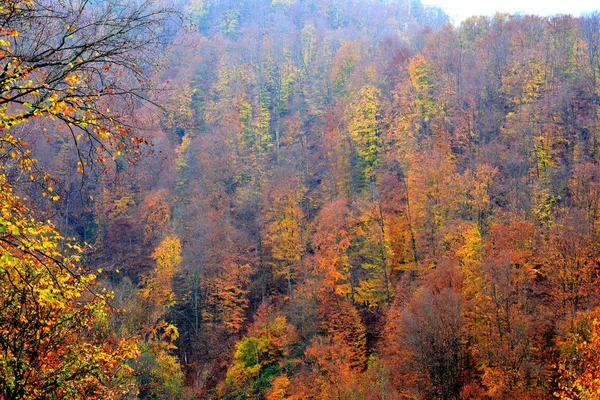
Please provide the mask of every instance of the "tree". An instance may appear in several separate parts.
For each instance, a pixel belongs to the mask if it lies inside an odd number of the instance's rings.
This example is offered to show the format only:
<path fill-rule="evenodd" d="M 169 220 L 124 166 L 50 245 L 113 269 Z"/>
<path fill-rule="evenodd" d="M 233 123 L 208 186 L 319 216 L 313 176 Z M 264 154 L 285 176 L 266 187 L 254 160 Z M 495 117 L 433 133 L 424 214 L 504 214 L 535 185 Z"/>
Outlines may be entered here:
<path fill-rule="evenodd" d="M 160 46 L 162 28 L 170 11 L 154 7 L 151 0 L 130 5 L 111 1 L 97 3 L 85 0 L 1 0 L 0 6 L 0 207 L 2 211 L 0 219 L 0 316 L 1 326 L 0 352 L 0 396 L 4 399 L 31 398 L 107 398 L 136 390 L 133 382 L 126 377 L 133 371 L 126 362 L 139 354 L 135 339 L 117 340 L 102 330 L 109 314 L 108 295 L 96 293 L 96 276 L 82 266 L 81 248 L 61 237 L 49 222 L 40 224 L 12 191 L 16 180 L 10 172 L 11 158 L 19 161 L 20 174 L 35 180 L 35 160 L 25 139 L 30 130 L 15 128 L 39 117 L 48 122 L 57 121 L 76 148 L 79 156 L 78 171 L 82 173 L 94 162 L 105 162 L 110 156 L 118 165 L 120 158 L 133 164 L 137 148 L 145 139 L 132 136 L 133 127 L 125 122 L 128 111 L 147 96 L 145 68 L 151 66 L 144 57 Z M 41 174 L 46 182 L 46 194 L 57 200 L 47 174 Z"/>
<path fill-rule="evenodd" d="M 283 173 L 279 186 L 271 185 L 268 195 L 268 208 L 265 213 L 266 221 L 264 232 L 264 244 L 270 250 L 275 270 L 275 277 L 286 277 L 288 296 L 292 298 L 292 283 L 296 274 L 296 265 L 300 260 L 304 250 L 302 238 L 302 223 L 303 215 L 300 204 L 304 189 L 297 180 Z M 287 182 L 282 181 L 287 178 Z"/>
<path fill-rule="evenodd" d="M 151 0 L 128 4 L 109 0 L 98 4 L 85 0 L 3 0 L 0 4 L 0 87 L 0 125 L 2 133 L 0 137 L 0 160 L 8 156 L 21 158 L 21 165 L 29 168 L 34 160 L 26 148 L 26 142 L 10 129 L 29 120 L 40 117 L 64 123 L 63 131 L 72 139 L 80 158 L 78 168 L 82 173 L 91 162 L 123 157 L 129 162 L 135 161 L 135 155 L 125 156 L 128 151 L 135 153 L 136 147 L 145 142 L 144 138 L 132 136 L 132 125 L 127 123 L 127 114 L 139 101 L 148 99 L 147 71 L 153 63 L 151 58 L 162 45 L 164 28 L 170 13 L 167 9 L 156 8 Z"/>
<path fill-rule="evenodd" d="M 477 268 L 476 277 L 470 277 L 468 292 L 473 294 L 473 298 L 468 298 L 467 319 L 473 342 L 471 349 L 482 374 L 482 382 L 487 389 L 487 394 L 493 398 L 504 398 L 507 394 L 517 390 L 522 391 L 518 396 L 523 396 L 541 372 L 535 356 L 535 349 L 540 347 L 535 338 L 544 338 L 544 321 L 537 320 L 542 314 L 539 306 L 533 300 L 535 296 L 533 285 L 537 272 L 535 268 L 537 235 L 535 228 L 530 222 L 518 221 L 505 225 L 495 225 L 491 227 L 486 248 L 487 256 Z"/>
<path fill-rule="evenodd" d="M 549 289 L 556 316 L 563 315 L 570 319 L 574 318 L 576 314 L 587 309 L 593 304 L 597 302 L 594 289 L 598 283 L 597 261 L 598 257 L 598 250 L 595 239 L 583 234 L 568 221 L 562 226 L 558 226 L 550 232 L 544 252 L 542 271 L 550 285 Z"/>
<path fill-rule="evenodd" d="M 155 319 L 164 315 L 167 309 L 175 304 L 175 296 L 172 286 L 172 281 L 182 261 L 181 254 L 181 243 L 178 237 L 172 235 L 164 238 L 154 251 L 152 257 L 156 262 L 156 267 L 149 275 L 146 279 L 142 293 L 142 297 L 148 299 L 150 303 L 155 307 L 154 318 Z"/>
<path fill-rule="evenodd" d="M 344 357 L 344 363 L 351 368 L 360 370 L 364 368 L 366 363 L 366 330 L 363 322 L 357 310 L 348 299 L 336 294 L 324 288 L 318 296 L 319 303 L 318 310 L 320 329 L 331 344 L 335 344 L 339 349 L 343 350 Z"/>
<path fill-rule="evenodd" d="M 353 241 L 352 229 L 357 222 L 350 209 L 343 200 L 336 200 L 324 206 L 315 220 L 314 233 L 312 237 L 312 242 L 316 255 L 315 273 L 321 280 L 320 286 L 342 296 L 348 296 L 353 299 L 354 295 L 354 288 L 352 284 L 351 273 L 352 267 L 349 260 L 349 252 Z"/>
<path fill-rule="evenodd" d="M 144 243 L 151 243 L 162 230 L 164 230 L 171 217 L 171 212 L 168 200 L 168 192 L 164 189 L 149 193 L 142 204 L 141 217 L 144 222 L 143 232 Z"/>
<path fill-rule="evenodd" d="M 349 135 L 356 149 L 356 153 L 358 156 L 358 166 L 363 175 L 359 178 L 359 182 L 374 182 L 375 169 L 379 163 L 381 148 L 381 140 L 379 136 L 378 122 L 379 94 L 378 89 L 370 85 L 365 85 L 361 89 L 358 95 L 358 99 L 352 104 L 350 112 L 350 120 L 348 124 L 348 129 Z"/>
<path fill-rule="evenodd" d="M 422 284 L 412 295 L 408 301 L 395 301 L 390 312 L 387 333 L 389 339 L 387 344 L 388 360 L 395 366 L 398 378 L 404 380 L 407 388 L 415 387 L 428 398 L 450 399 L 458 397 L 463 384 L 466 353 L 465 342 L 466 336 L 463 312 L 465 302 L 461 293 L 463 277 L 453 260 L 444 260 L 424 277 Z"/>
<path fill-rule="evenodd" d="M 585 400 L 597 398 L 600 388 L 600 321 L 598 317 L 600 308 L 585 314 L 575 320 L 572 328 L 561 347 L 561 360 L 559 364 L 559 390 L 555 394 L 559 399 L 564 400 L 578 399 Z"/>
<path fill-rule="evenodd" d="M 285 316 L 277 315 L 269 315 L 271 311 L 267 305 L 263 304 L 256 313 L 255 320 L 246 336 L 236 343 L 233 363 L 227 371 L 226 384 L 222 389 L 225 395 L 220 398 L 242 399 L 243 398 L 258 399 L 277 376 L 281 376 L 282 367 L 285 357 L 289 355 L 290 349 L 297 339 L 294 327 L 289 324 Z"/>
<path fill-rule="evenodd" d="M 139 379 L 142 389 L 142 395 L 146 397 L 157 395 L 162 398 L 175 399 L 180 398 L 183 385 L 183 375 L 179 361 L 171 352 L 175 349 L 173 343 L 179 336 L 179 331 L 175 325 L 168 323 L 165 319 L 170 308 L 174 306 L 176 302 L 172 285 L 173 278 L 178 271 L 182 262 L 181 253 L 181 243 L 178 237 L 171 235 L 165 237 L 153 252 L 152 257 L 156 262 L 156 266 L 146 278 L 143 287 L 139 293 L 141 301 L 137 305 L 142 307 L 139 314 L 145 318 L 141 322 L 140 327 L 145 334 L 142 344 L 142 355 L 137 361 L 137 370 L 142 372 Z M 149 372 L 147 377 L 143 372 Z"/>
<path fill-rule="evenodd" d="M 131 378 L 132 370 L 126 362 L 140 354 L 135 338 L 116 339 L 101 328 L 109 313 L 108 301 L 110 296 L 92 290 L 96 284 L 96 275 L 82 269 L 81 256 L 82 248 L 63 238 L 51 225 L 33 220 L 30 212 L 13 192 L 4 175 L 0 176 L 0 398 L 7 400 L 48 398 L 52 397 L 81 399 L 86 398 L 109 398 L 123 391 L 136 390 Z"/>
<path fill-rule="evenodd" d="M 419 261 L 423 263 L 435 263 L 443 254 L 443 236 L 451 228 L 461 209 L 467 204 L 465 178 L 459 174 L 450 154 L 442 154 L 438 151 L 431 149 L 417 153 L 407 174 L 407 194 L 411 207 L 412 223 L 416 233 Z"/>
<path fill-rule="evenodd" d="M 414 92 L 414 108 L 415 116 L 417 120 L 416 125 L 420 132 L 428 133 L 432 132 L 429 127 L 433 119 L 436 118 L 436 114 L 440 111 L 434 95 L 435 83 L 434 73 L 429 63 L 423 55 L 419 54 L 410 60 L 408 68 L 411 86 Z"/>

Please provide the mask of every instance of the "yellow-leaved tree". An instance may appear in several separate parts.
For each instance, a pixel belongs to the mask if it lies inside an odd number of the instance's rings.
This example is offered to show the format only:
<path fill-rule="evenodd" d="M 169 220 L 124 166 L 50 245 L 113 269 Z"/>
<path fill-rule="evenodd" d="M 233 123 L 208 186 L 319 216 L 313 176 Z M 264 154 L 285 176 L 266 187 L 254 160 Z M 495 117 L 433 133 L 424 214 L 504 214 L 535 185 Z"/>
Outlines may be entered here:
<path fill-rule="evenodd" d="M 558 367 L 559 371 L 559 389 L 554 395 L 562 400 L 569 400 L 574 399 L 589 400 L 597 398 L 600 391 L 600 321 L 599 317 L 600 309 L 596 309 L 584 314 L 575 319 L 565 338 L 560 343 L 561 354 Z"/>
<path fill-rule="evenodd" d="M 379 90 L 371 85 L 365 85 L 361 89 L 358 95 L 358 99 L 353 104 L 350 111 L 351 116 L 348 125 L 348 129 L 349 135 L 355 147 L 358 158 L 358 165 L 361 172 L 362 170 L 362 179 L 367 182 L 372 182 L 374 179 L 376 166 L 379 164 L 381 148 L 382 144 L 379 135 L 378 126 Z"/>
<path fill-rule="evenodd" d="M 165 320 L 168 310 L 176 304 L 172 281 L 179 268 L 182 261 L 181 252 L 181 241 L 176 235 L 170 235 L 165 237 L 153 252 L 152 257 L 156 262 L 156 268 L 145 278 L 144 287 L 140 292 L 141 301 L 139 305 L 143 309 L 134 311 L 143 314 L 144 319 L 141 323 L 146 333 L 141 343 L 142 355 L 138 361 L 137 370 L 143 372 L 138 378 L 144 398 L 157 396 L 156 397 L 166 399 L 181 399 L 184 378 L 179 361 L 171 352 L 176 347 L 172 344 L 179 336 L 178 328 Z"/>
<path fill-rule="evenodd" d="M 44 135 L 43 131 L 25 124 L 33 120 L 43 120 L 57 126 L 76 149 L 79 156 L 77 170 L 83 174 L 92 163 L 110 160 L 134 163 L 136 148 L 146 140 L 134 136 L 132 127 L 126 123 L 127 115 L 148 93 L 146 74 L 140 66 L 148 55 L 160 48 L 164 23 L 170 12 L 154 6 L 152 0 L 128 3 L 94 2 L 83 0 L 0 0 L 0 400 L 59 398 L 82 399 L 127 397 L 138 392 L 128 362 L 139 355 L 136 337 L 128 332 L 121 332 L 123 339 L 116 339 L 107 329 L 112 310 L 108 303 L 111 294 L 97 288 L 96 278 L 81 259 L 82 248 L 62 237 L 49 221 L 39 222 L 15 192 L 15 184 L 26 179 L 40 180 L 47 190 L 42 194 L 60 200 L 53 192 L 49 175 L 40 170 L 26 140 L 31 134 Z"/>
<path fill-rule="evenodd" d="M 36 221 L 20 199 L 13 192 L 4 175 L 0 175 L 0 399 L 83 398 L 111 398 L 135 390 L 127 360 L 137 357 L 139 353 L 135 338 L 116 339 L 102 329 L 108 313 L 107 300 L 110 295 L 91 292 L 96 282 L 96 276 L 83 270 L 80 266 L 81 248 L 60 236 L 51 224 Z"/>

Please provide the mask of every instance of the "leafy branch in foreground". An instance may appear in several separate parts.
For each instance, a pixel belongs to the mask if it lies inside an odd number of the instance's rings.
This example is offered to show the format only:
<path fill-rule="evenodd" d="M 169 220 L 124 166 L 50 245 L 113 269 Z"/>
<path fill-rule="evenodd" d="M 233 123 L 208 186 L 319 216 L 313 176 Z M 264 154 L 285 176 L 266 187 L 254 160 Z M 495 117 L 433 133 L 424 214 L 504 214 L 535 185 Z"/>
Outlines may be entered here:
<path fill-rule="evenodd" d="M 7 132 L 11 128 L 38 117 L 44 117 L 68 128 L 66 132 L 73 142 L 79 155 L 78 169 L 83 172 L 86 166 L 121 156 L 132 164 L 136 159 L 138 146 L 146 142 L 144 138 L 134 136 L 132 125 L 128 120 L 132 110 L 141 101 L 148 101 L 149 88 L 147 73 L 154 62 L 158 51 L 163 48 L 172 11 L 156 7 L 153 0 L 130 2 L 111 0 L 98 3 L 87 0 L 0 0 L 0 161 L 8 156 L 22 159 L 28 170 L 32 162 L 23 139 Z"/>
<path fill-rule="evenodd" d="M 11 167 L 16 162 L 21 173 L 27 173 L 33 181 L 37 172 L 41 172 L 44 180 L 49 183 L 49 175 L 40 170 L 30 149 L 27 135 L 36 135 L 34 126 L 26 123 L 38 118 L 58 124 L 72 141 L 79 157 L 78 172 L 84 173 L 87 166 L 119 157 L 130 163 L 135 162 L 138 147 L 146 140 L 134 136 L 132 125 L 126 121 L 137 103 L 145 100 L 148 93 L 146 74 L 154 53 L 161 48 L 164 29 L 168 24 L 169 10 L 155 7 L 152 0 L 132 1 L 111 0 L 100 2 L 86 0 L 0 0 L 0 399 L 87 398 L 111 398 L 129 395 L 138 391 L 128 361 L 140 355 L 136 338 L 124 331 L 120 335 L 131 339 L 118 339 L 107 329 L 111 309 L 107 303 L 110 294 L 95 294 L 96 276 L 83 269 L 80 257 L 82 249 L 60 235 L 50 222 L 39 222 L 13 191 L 17 182 L 11 173 Z"/>
<path fill-rule="evenodd" d="M 129 376 L 132 371 L 125 362 L 139 355 L 136 341 L 132 339 L 117 339 L 106 336 L 100 327 L 108 316 L 107 296 L 91 292 L 90 287 L 95 286 L 96 276 L 85 272 L 79 267 L 81 248 L 63 238 L 50 224 L 36 221 L 30 216 L 30 212 L 13 193 L 4 176 L 0 176 L 0 399 L 37 399 L 55 396 L 59 398 L 86 398 L 100 396 L 106 399 L 134 386 Z"/>

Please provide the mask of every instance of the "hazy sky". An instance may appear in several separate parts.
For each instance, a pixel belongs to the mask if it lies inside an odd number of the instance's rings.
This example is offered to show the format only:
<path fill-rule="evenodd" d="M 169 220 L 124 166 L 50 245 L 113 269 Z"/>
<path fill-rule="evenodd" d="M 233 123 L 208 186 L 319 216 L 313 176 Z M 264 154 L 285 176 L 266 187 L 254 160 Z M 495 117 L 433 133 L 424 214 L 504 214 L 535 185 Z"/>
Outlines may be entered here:
<path fill-rule="evenodd" d="M 595 10 L 600 10 L 600 1 L 596 0 L 422 0 L 423 4 L 437 5 L 444 9 L 449 16 L 454 19 L 457 24 L 472 15 L 493 15 L 496 11 L 507 12 L 512 14 L 519 13 L 543 15 L 568 14 L 577 15 Z"/>

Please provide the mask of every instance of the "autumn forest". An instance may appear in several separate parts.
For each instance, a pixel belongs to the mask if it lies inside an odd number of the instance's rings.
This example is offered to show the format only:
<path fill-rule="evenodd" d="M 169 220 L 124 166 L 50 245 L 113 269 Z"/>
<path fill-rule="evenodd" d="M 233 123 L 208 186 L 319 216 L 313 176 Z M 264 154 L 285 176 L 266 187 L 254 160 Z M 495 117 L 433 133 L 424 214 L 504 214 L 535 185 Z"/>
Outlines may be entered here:
<path fill-rule="evenodd" d="M 455 25 L 442 9 L 411 0 L 0 0 L 0 400 L 35 399 L 383 399 L 588 399 L 600 399 L 600 11 L 579 16 L 477 15 Z"/>

